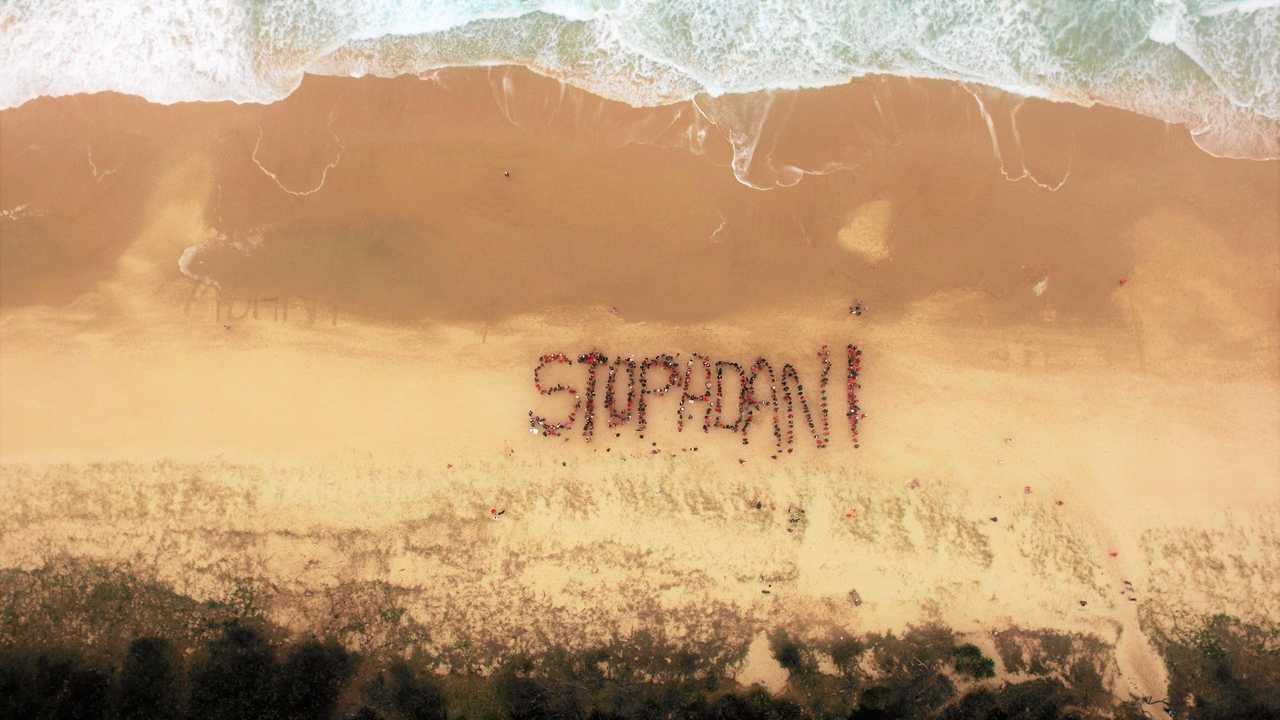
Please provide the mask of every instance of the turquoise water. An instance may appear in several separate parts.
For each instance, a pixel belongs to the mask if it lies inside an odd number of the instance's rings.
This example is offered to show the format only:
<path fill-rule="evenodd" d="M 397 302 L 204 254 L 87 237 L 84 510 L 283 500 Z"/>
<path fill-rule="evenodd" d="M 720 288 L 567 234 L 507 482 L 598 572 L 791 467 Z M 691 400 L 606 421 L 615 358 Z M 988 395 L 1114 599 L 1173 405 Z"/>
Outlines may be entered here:
<path fill-rule="evenodd" d="M 662 104 L 695 97 L 834 85 L 871 73 L 958 80 L 1079 104 L 1102 102 L 1187 126 L 1201 147 L 1218 156 L 1280 158 L 1280 0 L 498 0 L 356 0 L 173 0 L 152 5 L 129 0 L 4 0 L 0 2 L 0 108 L 41 96 L 116 89 L 161 102 L 192 100 L 274 101 L 296 89 L 304 73 L 392 76 L 454 66 L 519 64 L 601 95 L 636 105 Z"/>

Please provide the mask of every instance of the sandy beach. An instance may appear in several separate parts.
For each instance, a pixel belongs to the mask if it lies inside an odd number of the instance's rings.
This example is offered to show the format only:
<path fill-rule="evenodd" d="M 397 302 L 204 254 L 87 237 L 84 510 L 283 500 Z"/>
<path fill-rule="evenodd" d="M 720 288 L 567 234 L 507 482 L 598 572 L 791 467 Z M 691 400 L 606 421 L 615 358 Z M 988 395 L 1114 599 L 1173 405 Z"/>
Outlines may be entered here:
<path fill-rule="evenodd" d="M 0 115 L 0 564 L 13 588 L 71 586 L 108 568 L 200 602 L 250 594 L 269 619 L 294 633 L 334 636 L 358 649 L 402 641 L 437 659 L 440 671 L 491 668 L 509 653 L 574 648 L 647 629 L 679 645 L 728 647 L 737 680 L 788 693 L 785 672 L 760 648 L 777 627 L 807 639 L 943 623 L 999 660 L 998 632 L 1015 627 L 1095 636 L 1110 649 L 1106 685 L 1119 698 L 1165 698 L 1170 676 L 1157 646 L 1190 619 L 1225 614 L 1255 623 L 1280 617 L 1280 520 L 1280 163 L 1209 157 L 1181 128 L 1101 105 L 1086 109 L 950 82 L 871 77 L 836 88 L 777 92 L 745 177 L 734 177 L 734 147 L 705 101 L 635 109 L 511 66 L 394 79 L 312 77 L 276 104 L 156 103 L 112 93 L 36 99 Z M 790 451 L 777 452 L 766 402 L 747 434 L 701 426 L 707 402 L 690 401 L 683 432 L 676 432 L 679 392 L 648 396 L 648 428 L 612 427 L 598 408 L 593 438 L 583 438 L 583 414 L 558 438 L 530 431 L 529 412 L 562 421 L 572 403 L 533 387 L 540 356 L 674 357 L 794 365 L 815 409 L 822 347 L 830 348 L 829 444 L 819 449 L 802 421 Z M 846 346 L 861 350 L 859 448 L 849 438 Z M 543 369 L 544 382 L 586 387 L 587 367 L 580 362 Z"/>

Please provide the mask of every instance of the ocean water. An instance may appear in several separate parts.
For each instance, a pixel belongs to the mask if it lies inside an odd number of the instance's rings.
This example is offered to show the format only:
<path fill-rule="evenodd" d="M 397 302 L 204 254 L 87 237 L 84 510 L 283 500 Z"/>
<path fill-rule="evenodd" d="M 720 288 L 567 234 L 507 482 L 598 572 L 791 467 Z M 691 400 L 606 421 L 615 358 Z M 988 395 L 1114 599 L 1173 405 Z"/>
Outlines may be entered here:
<path fill-rule="evenodd" d="M 835 85 L 869 74 L 949 79 L 1082 105 L 1105 103 L 1186 126 L 1201 148 L 1218 156 L 1260 159 L 1280 158 L 1280 0 L 416 0 L 0 0 L 0 108 L 15 106 L 37 97 L 112 90 L 166 103 L 197 100 L 274 102 L 298 87 L 304 73 L 393 76 L 460 66 L 520 65 L 606 97 L 643 107 L 702 97 L 701 108 L 713 107 L 726 96 Z M 748 146 L 768 106 L 768 97 L 735 102 L 715 119 Z"/>

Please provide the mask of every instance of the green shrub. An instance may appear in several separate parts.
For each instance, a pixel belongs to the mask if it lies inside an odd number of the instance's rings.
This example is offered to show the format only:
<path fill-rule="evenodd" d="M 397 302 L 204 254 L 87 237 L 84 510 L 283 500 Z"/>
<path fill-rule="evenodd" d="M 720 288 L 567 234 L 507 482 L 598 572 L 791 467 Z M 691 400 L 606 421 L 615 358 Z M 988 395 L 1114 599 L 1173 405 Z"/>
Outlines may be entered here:
<path fill-rule="evenodd" d="M 991 658 L 987 658 L 975 644 L 965 644 L 952 649 L 952 656 L 953 666 L 958 673 L 977 679 L 981 679 L 994 677 L 994 662 Z"/>

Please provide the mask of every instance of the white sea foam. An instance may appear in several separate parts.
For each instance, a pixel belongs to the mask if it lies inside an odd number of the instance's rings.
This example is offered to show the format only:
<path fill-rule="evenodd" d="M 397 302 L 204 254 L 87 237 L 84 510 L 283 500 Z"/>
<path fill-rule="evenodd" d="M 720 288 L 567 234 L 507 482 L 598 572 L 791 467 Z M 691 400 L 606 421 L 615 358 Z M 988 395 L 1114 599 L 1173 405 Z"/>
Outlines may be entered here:
<path fill-rule="evenodd" d="M 1200 146 L 1217 155 L 1252 158 L 1280 158 L 1280 0 L 724 0 L 169 0 L 150 4 L 136 0 L 8 0 L 0 4 L 0 107 L 12 107 L 36 97 L 113 90 L 164 103 L 188 100 L 276 101 L 296 89 L 304 73 L 394 76 L 457 66 L 522 65 L 609 98 L 645 107 L 698 97 L 702 110 L 735 140 L 735 170 L 741 179 L 769 100 L 725 98 L 775 89 L 829 86 L 872 73 L 956 80 L 1087 105 L 1099 101 L 1186 125 Z"/>
<path fill-rule="evenodd" d="M 198 244 L 186 247 L 180 255 L 177 263 L 180 273 L 185 276 L 200 283 L 216 287 L 218 286 L 217 281 L 211 277 L 197 271 L 196 267 L 202 247 Z"/>
<path fill-rule="evenodd" d="M 1210 17 L 1231 12 L 1251 12 L 1264 9 L 1280 7 L 1280 0 L 1226 0 L 1215 5 L 1211 5 L 1199 11 L 1200 16 Z"/>

